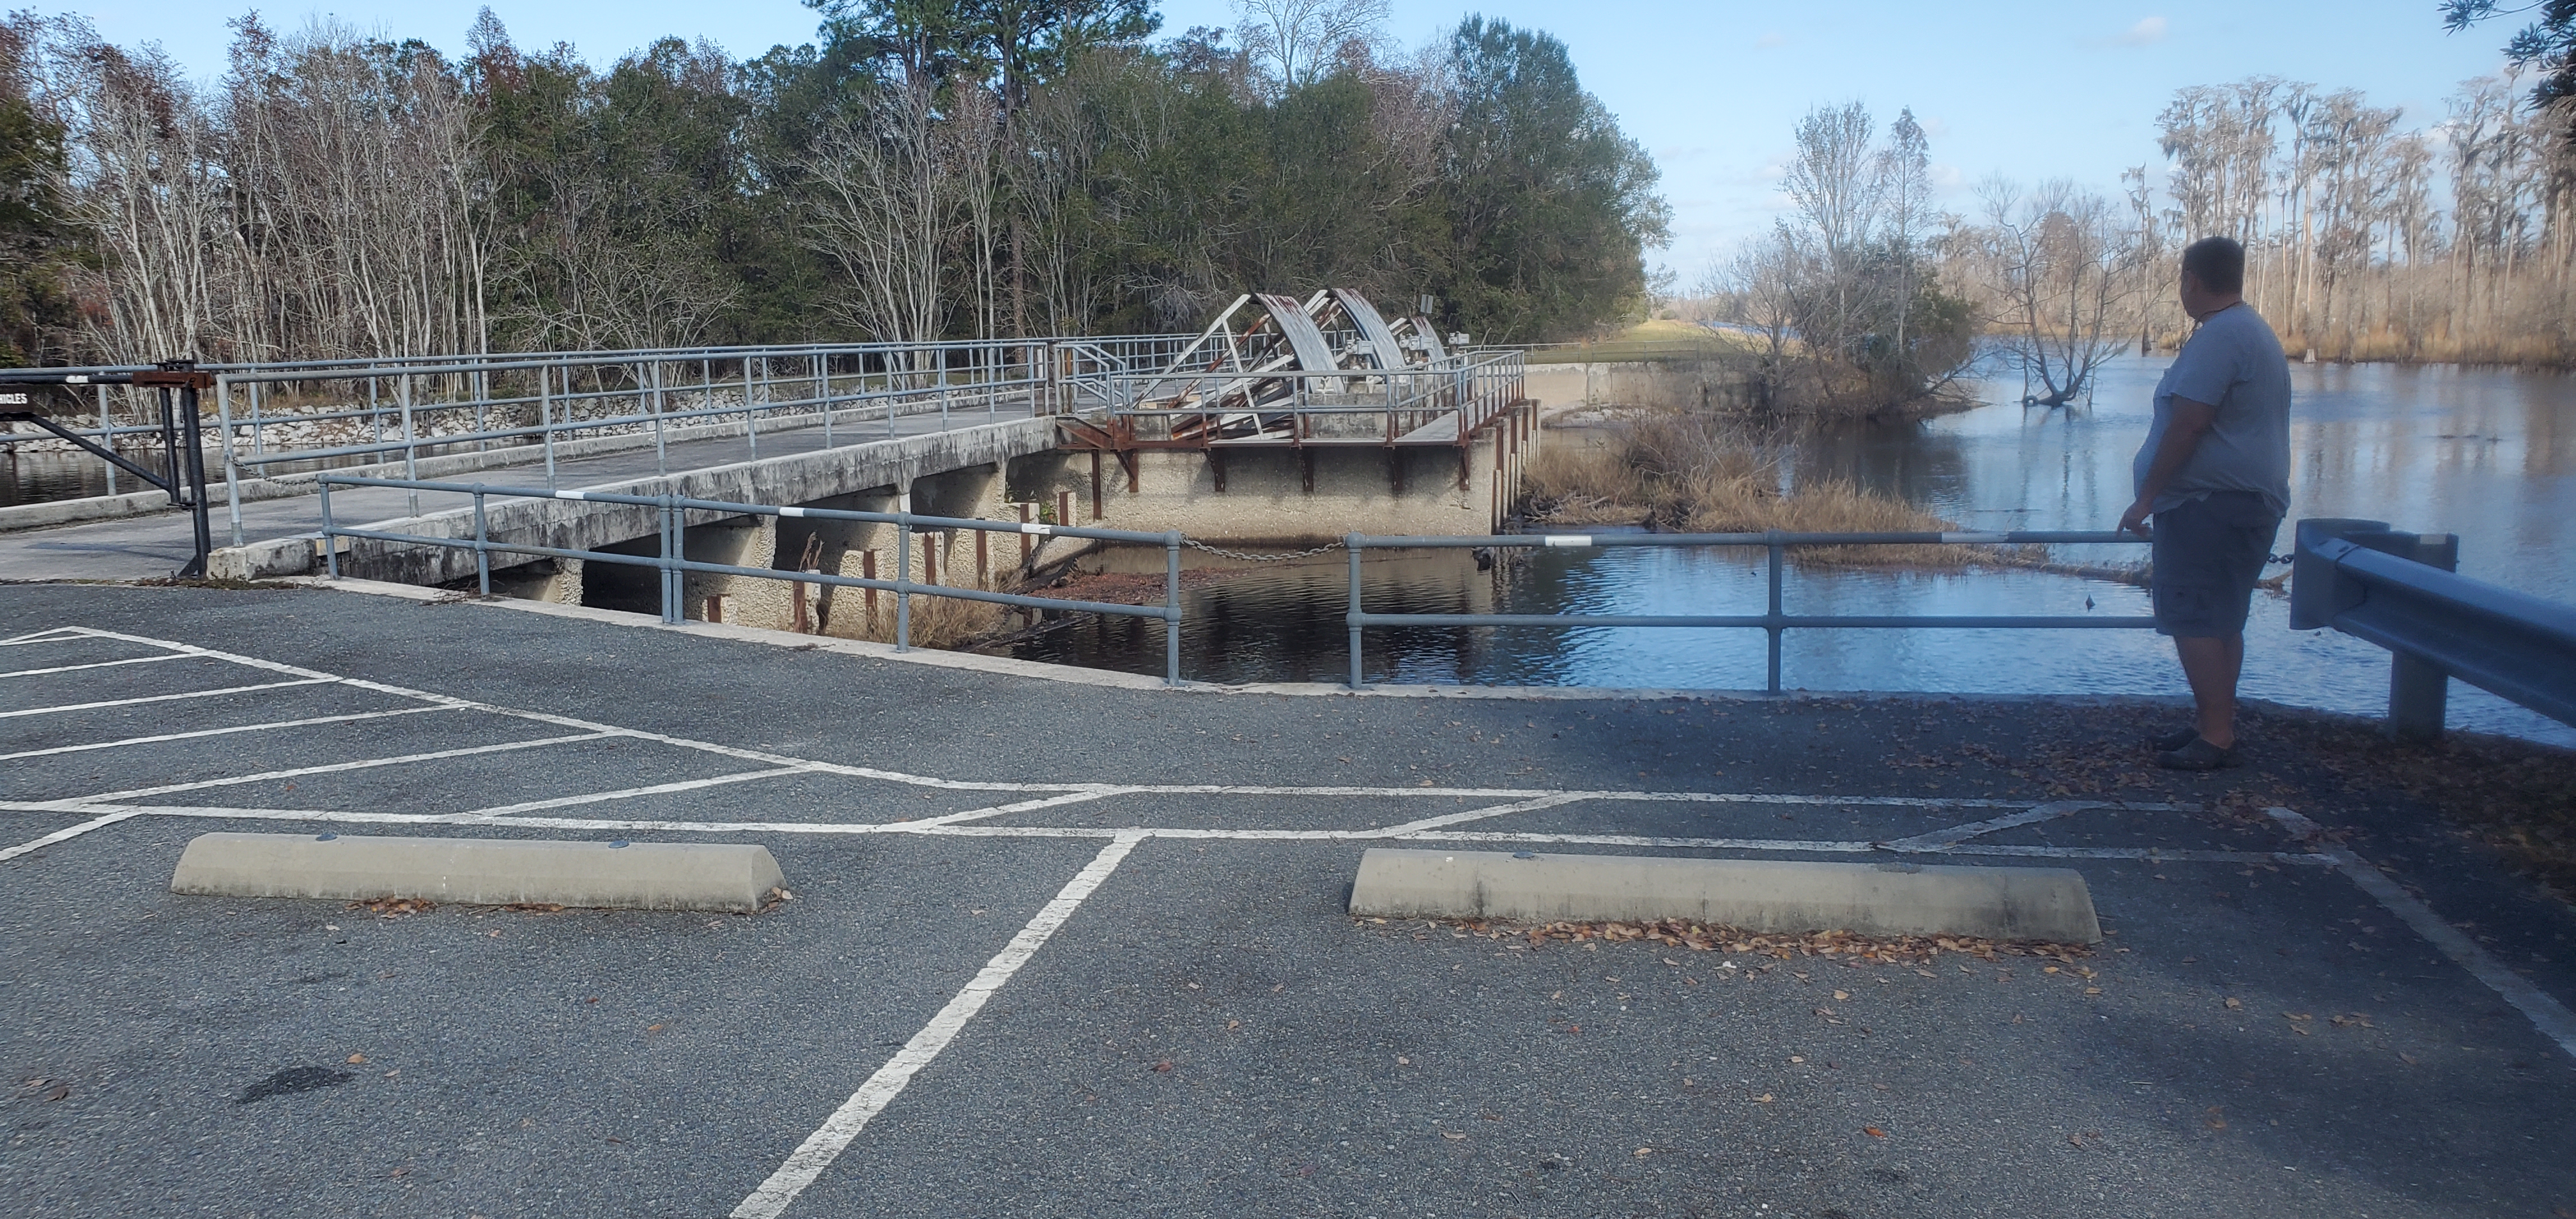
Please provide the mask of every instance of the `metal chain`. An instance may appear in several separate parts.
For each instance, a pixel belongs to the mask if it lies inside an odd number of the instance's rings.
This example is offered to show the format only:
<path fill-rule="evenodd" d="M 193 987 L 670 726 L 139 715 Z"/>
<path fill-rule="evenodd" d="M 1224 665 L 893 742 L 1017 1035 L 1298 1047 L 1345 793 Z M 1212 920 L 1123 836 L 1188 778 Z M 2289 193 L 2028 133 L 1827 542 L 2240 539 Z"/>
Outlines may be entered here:
<path fill-rule="evenodd" d="M 1215 547 L 1198 541 L 1184 538 L 1184 544 L 1198 550 L 1223 557 L 1250 562 L 1279 562 L 1309 557 L 1344 548 L 1345 543 L 1336 542 L 1292 553 L 1264 555 L 1246 553 Z"/>
<path fill-rule="evenodd" d="M 2295 555 L 2281 554 L 2272 554 L 2268 556 L 2269 564 L 2283 565 L 2295 563 Z"/>

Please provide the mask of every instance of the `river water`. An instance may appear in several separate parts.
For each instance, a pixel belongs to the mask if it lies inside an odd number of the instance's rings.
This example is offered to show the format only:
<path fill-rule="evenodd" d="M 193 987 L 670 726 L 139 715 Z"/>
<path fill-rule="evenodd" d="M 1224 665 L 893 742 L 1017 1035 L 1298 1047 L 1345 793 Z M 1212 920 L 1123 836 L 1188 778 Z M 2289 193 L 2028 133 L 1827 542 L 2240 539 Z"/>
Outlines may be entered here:
<path fill-rule="evenodd" d="M 2557 601 L 2576 601 L 2576 559 L 2569 544 L 2576 513 L 2576 377 L 2497 370 L 2326 364 L 2295 366 L 2293 516 L 2385 519 L 2400 529 L 2461 535 L 2461 573 Z M 2017 406 L 2018 382 L 1983 387 L 1990 405 L 1917 423 L 1839 427 L 1803 444 L 1795 460 L 1799 477 L 1838 476 L 1906 498 L 1970 529 L 2111 529 L 2131 497 L 2130 462 L 2148 427 L 2150 393 L 2168 357 L 2126 357 L 2103 371 L 2093 403 L 2055 412 Z M 2168 694 L 2183 692 L 2168 644 L 2148 631 L 1791 631 L 1784 645 L 1784 684 L 1810 690 Z M 1389 555 L 1363 565 L 1367 608 L 1384 612 L 1760 613 L 1766 588 L 1758 551 L 1537 551 L 1482 573 L 1465 550 Z M 1757 689 L 1765 682 L 1763 633 L 1744 630 L 1470 628 L 1385 628 L 1367 632 L 1364 671 L 1371 682 Z M 1342 681 L 1346 675 L 1346 559 L 1338 555 L 1245 573 L 1188 593 L 1183 675 L 1205 681 Z M 1784 594 L 1789 613 L 2018 614 L 2146 614 L 2145 592 L 2127 584 L 2026 571 L 1909 572 L 1791 569 Z M 2386 710 L 2387 653 L 2337 633 L 2289 631 L 2286 595 L 2257 593 L 2244 689 L 2251 697 L 2374 716 Z M 1159 674 L 1160 627 L 1132 619 L 1084 620 L 1012 646 L 1024 658 Z M 2576 745 L 2576 731 L 2454 682 L 2452 725 Z M 2143 558 L 2143 547 L 2059 548 L 2059 558 L 2117 564 Z M 2274 549 L 2292 546 L 2286 523 Z"/>

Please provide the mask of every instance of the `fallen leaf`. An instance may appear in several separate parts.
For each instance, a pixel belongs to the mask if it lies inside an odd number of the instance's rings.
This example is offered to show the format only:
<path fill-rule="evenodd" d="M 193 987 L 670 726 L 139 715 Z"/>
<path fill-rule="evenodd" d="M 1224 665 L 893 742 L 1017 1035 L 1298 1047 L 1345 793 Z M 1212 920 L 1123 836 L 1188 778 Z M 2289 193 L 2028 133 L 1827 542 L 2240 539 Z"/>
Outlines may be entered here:
<path fill-rule="evenodd" d="M 1409 1057 L 1399 1056 L 1395 1059 L 1398 1066 L 1407 1066 L 1412 1065 Z"/>
<path fill-rule="evenodd" d="M 408 1167 L 391 1170 L 388 1175 L 391 1178 L 399 1178 L 407 1176 L 412 1170 Z"/>
<path fill-rule="evenodd" d="M 1462 1133 L 1445 1132 L 1444 1130 L 1442 1137 L 1449 1140 L 1464 1140 L 1470 1137 L 1466 1134 Z"/>
<path fill-rule="evenodd" d="M 1864 1127 L 1863 1133 L 1875 1138 L 1883 1138 L 1887 1137 L 1886 1132 L 1874 1126 Z"/>
<path fill-rule="evenodd" d="M 2083 993 L 2087 995 L 2098 995 L 2102 993 L 2102 989 L 2098 987 L 2088 987 L 2084 989 Z"/>
<path fill-rule="evenodd" d="M 1632 1156 L 1641 1158 L 1650 1155 L 1653 1149 L 1646 1147 L 1641 1147 L 1632 1152 Z"/>
<path fill-rule="evenodd" d="M 1240 1020 L 1228 1020 L 1226 1027 L 1229 1032 L 1240 1028 Z"/>
<path fill-rule="evenodd" d="M 70 1094 L 70 1089 L 68 1085 L 59 1084 L 43 1093 L 43 1099 L 48 1102 L 54 1102 L 67 1099 Z"/>
<path fill-rule="evenodd" d="M 1851 997 L 1847 992 L 1840 990 L 1833 991 L 1833 998 L 1838 1001 L 1845 1001 Z"/>
<path fill-rule="evenodd" d="M 366 1057 L 361 1053 L 353 1053 L 348 1055 L 345 1061 L 351 1064 L 362 1064 L 367 1061 Z"/>
<path fill-rule="evenodd" d="M 2224 1006 L 2230 1010 L 2237 1010 L 2241 1009 L 2242 1005 L 2241 1001 L 2233 996 L 2224 1000 Z"/>
<path fill-rule="evenodd" d="M 644 1030 L 648 1034 L 657 1034 L 665 1028 L 665 1024 L 656 1024 L 650 1025 Z"/>
<path fill-rule="evenodd" d="M 1772 1094 L 1766 1093 L 1754 1098 L 1755 1103 L 1772 1103 L 1775 1099 Z"/>
<path fill-rule="evenodd" d="M 1788 1061 L 1793 1064 L 1803 1064 L 1806 1060 L 1801 1056 L 1792 1055 Z"/>
<path fill-rule="evenodd" d="M 1174 1068 L 1174 1064 L 1168 1060 L 1163 1060 L 1153 1066 L 1152 1070 L 1157 1073 L 1170 1073 Z"/>

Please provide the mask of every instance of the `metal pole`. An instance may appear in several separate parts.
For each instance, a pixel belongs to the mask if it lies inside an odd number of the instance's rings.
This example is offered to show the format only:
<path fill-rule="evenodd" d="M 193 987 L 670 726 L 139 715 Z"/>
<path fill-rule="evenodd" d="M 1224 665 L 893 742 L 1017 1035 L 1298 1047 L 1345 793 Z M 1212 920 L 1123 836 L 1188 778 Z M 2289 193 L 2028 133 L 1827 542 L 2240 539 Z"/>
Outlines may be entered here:
<path fill-rule="evenodd" d="M 339 578 L 338 548 L 330 495 L 330 484 L 326 474 L 319 484 L 320 507 L 324 548 L 326 553 L 326 571 L 329 578 L 335 580 Z"/>
<path fill-rule="evenodd" d="M 909 626 L 910 554 L 912 534 L 908 511 L 902 514 L 898 524 L 898 537 L 899 547 L 897 573 L 897 651 L 909 651 Z"/>
<path fill-rule="evenodd" d="M 102 445 L 112 452 L 116 449 L 115 434 L 108 402 L 107 387 L 101 384 L 97 389 Z M 111 462 L 106 464 L 106 477 L 107 493 L 111 496 L 118 494 L 117 487 L 118 466 Z"/>
<path fill-rule="evenodd" d="M 540 379 L 539 392 L 541 420 L 541 436 L 544 448 L 546 483 L 549 490 L 555 489 L 557 484 L 554 426 L 551 420 L 549 397 L 550 369 L 541 365 L 538 370 Z"/>
<path fill-rule="evenodd" d="M 478 573 L 478 584 L 479 596 L 491 597 L 490 576 L 487 543 L 486 499 L 483 484 L 477 482 L 473 488 L 473 499 L 475 530 L 475 550 Z"/>
<path fill-rule="evenodd" d="M 210 577 L 210 560 L 212 545 L 202 447 L 200 394 L 193 384 L 180 389 L 177 397 L 184 419 L 186 485 L 191 503 L 195 553 L 187 573 L 201 579 Z"/>
<path fill-rule="evenodd" d="M 827 449 L 833 447 L 833 414 L 826 355 L 816 353 L 810 357 L 813 367 L 817 398 L 822 414 L 824 444 Z"/>
<path fill-rule="evenodd" d="M 1362 672 L 1362 628 L 1359 619 L 1362 612 L 1361 567 L 1362 535 L 1355 532 L 1346 536 L 1345 543 L 1349 558 L 1348 620 L 1349 687 L 1354 693 L 1364 688 Z"/>
<path fill-rule="evenodd" d="M 1774 694 L 1782 693 L 1783 584 L 1784 546 L 1777 540 L 1781 532 L 1776 528 L 1768 531 L 1772 539 L 1768 546 L 1768 607 L 1766 616 L 1768 692 Z"/>
<path fill-rule="evenodd" d="M 745 358 L 745 410 L 747 439 L 751 458 L 757 461 L 757 417 L 751 393 L 752 374 L 750 357 Z M 760 370 L 763 391 L 761 405 L 765 407 L 767 402 L 767 387 L 766 358 L 762 357 Z"/>
<path fill-rule="evenodd" d="M 238 484 L 233 429 L 229 412 L 229 381 L 219 377 L 216 384 L 228 505 L 228 519 L 231 544 L 238 547 L 244 544 L 244 530 Z M 111 462 L 109 466 L 110 494 L 114 493 L 115 468 Z M 109 448 L 114 449 L 112 432 L 106 439 Z"/>
<path fill-rule="evenodd" d="M 250 394 L 252 442 L 254 455 L 265 455 L 264 440 L 262 429 L 262 383 L 253 380 Z"/>
<path fill-rule="evenodd" d="M 1181 618 L 1180 599 L 1182 534 L 1177 531 L 1166 531 L 1167 564 L 1165 632 L 1166 640 L 1167 686 L 1180 686 L 1180 640 Z"/>
<path fill-rule="evenodd" d="M 679 533 L 671 495 L 660 496 L 661 523 L 659 567 L 662 619 L 666 625 L 676 625 L 683 621 L 676 584 L 677 572 L 671 565 L 675 550 L 675 537 Z"/>
<path fill-rule="evenodd" d="M 657 475 L 667 476 L 667 453 L 664 429 L 664 403 L 661 386 L 659 362 L 653 362 L 647 365 L 650 370 L 650 397 L 653 416 L 657 463 Z"/>
<path fill-rule="evenodd" d="M 411 374 L 405 373 L 398 380 L 398 396 L 405 451 L 406 480 L 417 481 L 416 454 L 417 449 L 412 408 L 411 385 Z M 408 515 L 416 517 L 420 514 L 418 490 L 411 490 L 407 497 Z"/>

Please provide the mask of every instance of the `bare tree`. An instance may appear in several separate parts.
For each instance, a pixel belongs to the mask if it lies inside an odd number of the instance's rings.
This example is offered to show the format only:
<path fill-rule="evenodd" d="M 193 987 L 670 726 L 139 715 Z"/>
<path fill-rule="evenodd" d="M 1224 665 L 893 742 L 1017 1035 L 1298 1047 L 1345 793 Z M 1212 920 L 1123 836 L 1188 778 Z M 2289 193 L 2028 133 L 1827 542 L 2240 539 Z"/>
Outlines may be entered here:
<path fill-rule="evenodd" d="M 947 236 L 931 87 L 900 81 L 886 83 L 852 113 L 843 113 L 825 128 L 802 165 L 814 188 L 804 236 L 808 246 L 831 261 L 846 278 L 835 304 L 849 321 L 883 342 L 926 343 L 939 336 L 942 251 Z"/>
<path fill-rule="evenodd" d="M 2008 181 L 1992 178 L 1979 189 L 1986 219 L 1978 235 L 2000 313 L 1996 318 L 1999 348 L 2008 365 L 2036 382 L 2042 393 L 2023 397 L 2026 405 L 2061 407 L 2089 393 L 2096 371 L 2125 350 L 2132 305 L 2140 285 L 2135 237 L 2108 199 L 2061 179 L 2048 182 L 2026 195 Z"/>
<path fill-rule="evenodd" d="M 1321 79 L 1347 43 L 1370 40 L 1382 27 L 1388 17 L 1388 0 L 1234 0 L 1238 39 L 1256 62 L 1270 64 L 1282 92 Z"/>

